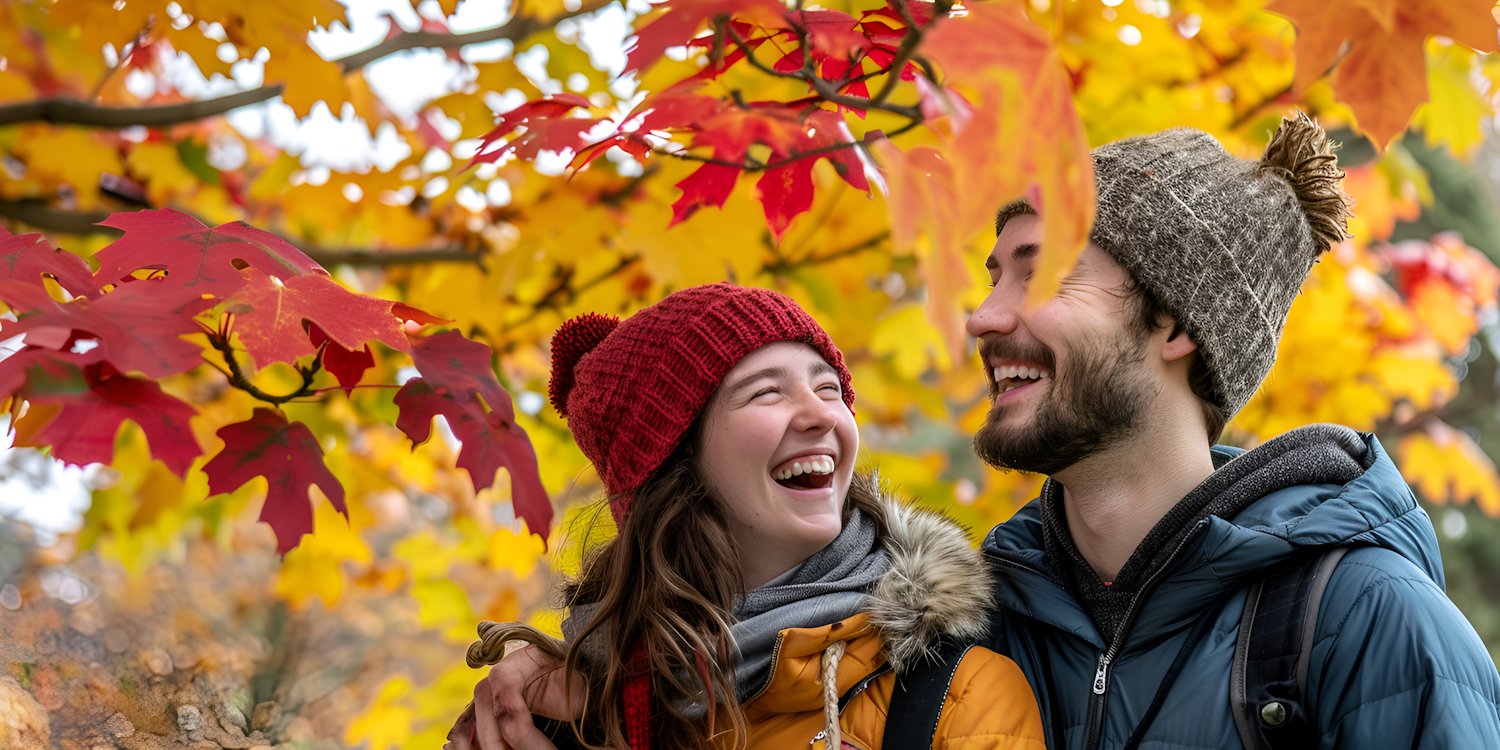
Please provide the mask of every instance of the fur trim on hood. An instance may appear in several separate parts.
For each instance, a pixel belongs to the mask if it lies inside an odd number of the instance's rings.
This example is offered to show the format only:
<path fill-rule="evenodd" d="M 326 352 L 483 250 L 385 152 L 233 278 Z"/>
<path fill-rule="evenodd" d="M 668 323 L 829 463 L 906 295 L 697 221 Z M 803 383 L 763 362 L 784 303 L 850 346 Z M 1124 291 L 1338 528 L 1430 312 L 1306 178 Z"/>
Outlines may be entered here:
<path fill-rule="evenodd" d="M 938 636 L 947 635 L 964 639 L 981 638 L 987 633 L 994 599 L 987 565 L 962 526 L 937 512 L 917 507 L 894 496 L 884 485 L 877 494 L 885 511 L 883 541 L 892 563 L 871 591 L 865 610 L 886 644 L 888 662 L 900 673 L 936 647 Z"/>

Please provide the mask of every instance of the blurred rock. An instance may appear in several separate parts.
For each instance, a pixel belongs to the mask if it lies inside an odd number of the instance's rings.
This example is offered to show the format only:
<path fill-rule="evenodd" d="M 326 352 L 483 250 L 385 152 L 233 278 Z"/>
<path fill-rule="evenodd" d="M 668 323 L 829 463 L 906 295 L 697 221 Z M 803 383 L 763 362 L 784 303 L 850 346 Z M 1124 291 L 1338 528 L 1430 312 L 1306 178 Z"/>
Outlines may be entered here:
<path fill-rule="evenodd" d="M 173 661 L 171 657 L 163 648 L 152 648 L 141 652 L 140 661 L 145 668 L 152 673 L 159 676 L 167 676 L 173 672 Z"/>
<path fill-rule="evenodd" d="M 263 730 L 269 727 L 280 718 L 281 708 L 274 702 L 264 702 L 255 706 L 250 724 L 254 729 Z"/>
<path fill-rule="evenodd" d="M 12 676 L 0 675 L 0 746 L 12 750 L 48 750 L 51 742 L 50 722 L 46 712 L 38 701 Z"/>
<path fill-rule="evenodd" d="M 228 701 L 222 701 L 218 711 L 221 723 L 235 726 L 243 732 L 249 729 L 244 713 Z"/>
<path fill-rule="evenodd" d="M 110 628 L 104 632 L 102 637 L 105 648 L 111 653 L 117 654 L 125 652 L 129 648 L 130 642 L 129 636 L 122 630 L 118 628 Z"/>
<path fill-rule="evenodd" d="M 192 705 L 185 705 L 179 707 L 177 711 L 177 724 L 183 731 L 192 732 L 199 730 L 203 724 L 203 718 L 201 710 L 197 707 Z"/>
<path fill-rule="evenodd" d="M 106 721 L 104 727 L 105 732 L 116 738 L 125 738 L 130 737 L 135 734 L 136 730 L 133 724 L 121 713 L 117 712 Z"/>

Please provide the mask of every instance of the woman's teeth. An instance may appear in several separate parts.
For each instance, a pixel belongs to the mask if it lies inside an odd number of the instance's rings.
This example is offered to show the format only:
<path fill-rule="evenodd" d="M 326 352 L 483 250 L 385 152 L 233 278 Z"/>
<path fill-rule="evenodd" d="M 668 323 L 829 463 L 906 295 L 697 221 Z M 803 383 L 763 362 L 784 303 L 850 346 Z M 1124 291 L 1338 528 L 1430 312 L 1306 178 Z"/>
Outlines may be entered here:
<path fill-rule="evenodd" d="M 1000 394 L 1021 386 L 1017 384 L 1004 384 L 1009 380 L 1038 380 L 1047 378 L 1050 374 L 1047 370 L 1024 366 L 1006 366 L 994 368 L 992 374 L 997 384 L 1001 384 Z"/>
<path fill-rule="evenodd" d="M 834 470 L 834 463 L 831 459 L 823 458 L 811 458 L 807 460 L 792 463 L 790 467 L 773 474 L 773 478 L 777 480 L 785 480 L 795 476 L 806 474 L 831 474 Z"/>

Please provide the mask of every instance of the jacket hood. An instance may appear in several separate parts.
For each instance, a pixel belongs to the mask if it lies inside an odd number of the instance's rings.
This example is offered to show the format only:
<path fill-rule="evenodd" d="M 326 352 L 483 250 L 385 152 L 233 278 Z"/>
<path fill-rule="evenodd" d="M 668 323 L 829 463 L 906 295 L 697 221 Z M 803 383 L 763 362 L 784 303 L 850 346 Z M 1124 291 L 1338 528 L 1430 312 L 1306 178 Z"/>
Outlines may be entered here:
<path fill-rule="evenodd" d="M 988 613 L 993 605 L 990 580 L 983 573 L 983 556 L 972 545 L 964 528 L 939 513 L 911 506 L 882 491 L 881 501 L 885 511 L 886 532 L 883 541 L 892 563 L 870 592 L 864 611 L 870 615 L 870 623 L 885 641 L 887 660 L 898 673 L 936 646 L 939 635 L 979 639 L 988 632 Z"/>
<path fill-rule="evenodd" d="M 1374 546 L 1386 548 L 1408 559 L 1442 587 L 1443 575 L 1436 537 L 1430 521 L 1376 437 L 1336 425 L 1315 425 L 1292 431 L 1307 439 L 1310 433 L 1349 446 L 1352 455 L 1363 446 L 1359 460 L 1366 470 L 1347 484 L 1304 484 L 1269 492 L 1229 519 L 1213 516 L 1203 519 L 1182 549 L 1133 628 L 1132 640 L 1171 631 L 1200 610 L 1202 602 L 1227 593 L 1261 572 L 1307 549 L 1341 546 Z M 1053 624 L 1101 646 L 1103 641 L 1076 600 L 1057 583 L 1045 551 L 1039 502 L 1034 501 L 991 532 L 983 544 L 984 554 L 997 565 L 997 595 L 1003 606 Z M 1213 450 L 1216 470 L 1248 454 L 1238 448 L 1215 446 Z"/>

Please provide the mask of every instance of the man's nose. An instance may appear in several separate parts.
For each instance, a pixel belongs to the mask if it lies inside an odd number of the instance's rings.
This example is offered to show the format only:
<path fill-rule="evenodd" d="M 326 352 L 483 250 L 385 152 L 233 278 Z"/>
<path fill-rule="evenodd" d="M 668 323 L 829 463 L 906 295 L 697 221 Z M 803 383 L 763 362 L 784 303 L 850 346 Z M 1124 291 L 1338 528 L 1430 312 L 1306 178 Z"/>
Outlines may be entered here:
<path fill-rule="evenodd" d="M 1024 304 L 1024 290 L 1012 290 L 998 284 L 966 320 L 966 332 L 977 340 L 987 335 L 1007 335 L 1013 333 L 1019 325 L 1021 311 Z"/>

